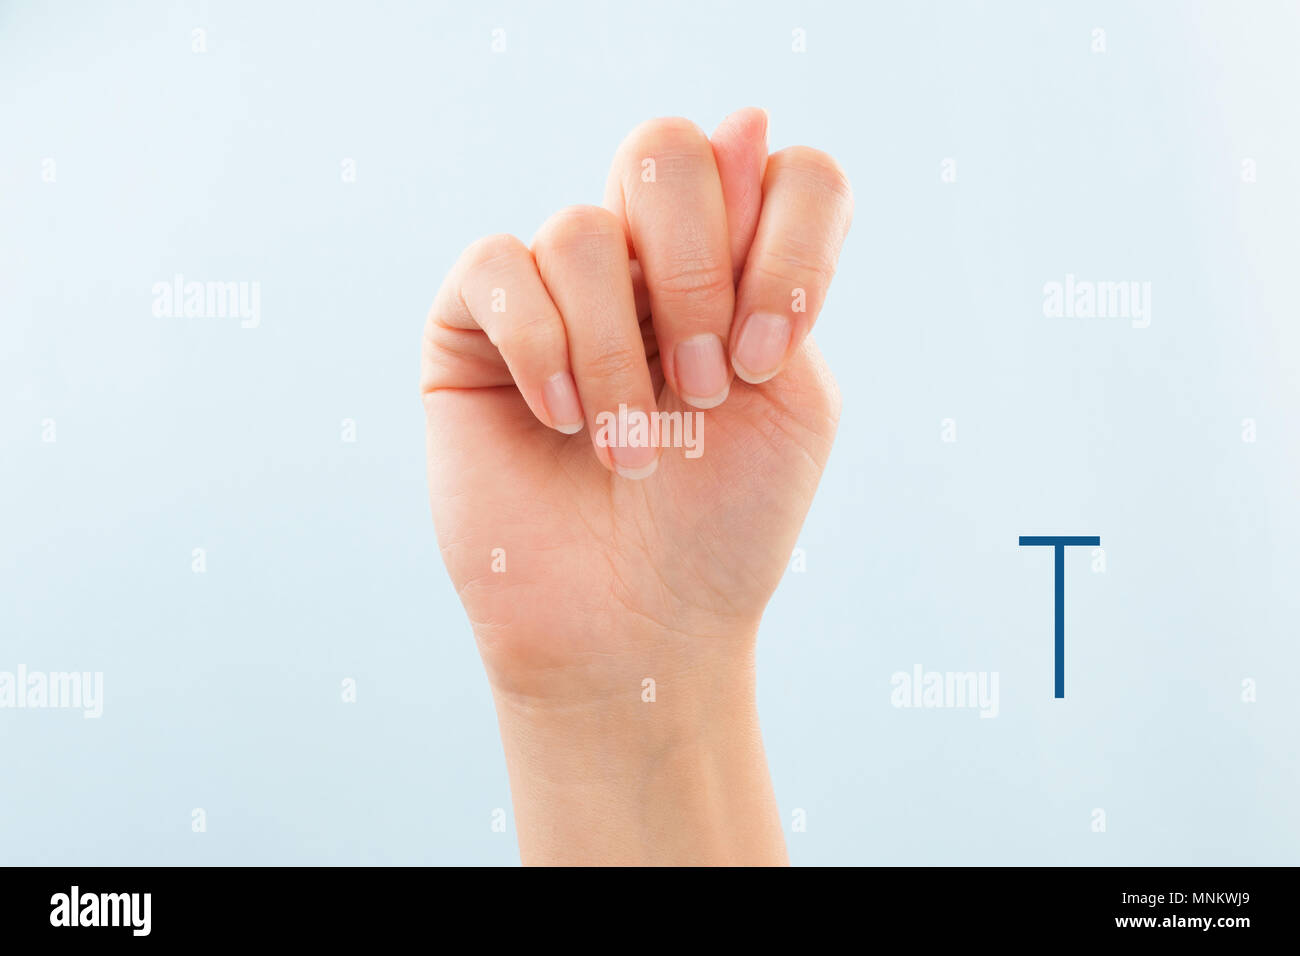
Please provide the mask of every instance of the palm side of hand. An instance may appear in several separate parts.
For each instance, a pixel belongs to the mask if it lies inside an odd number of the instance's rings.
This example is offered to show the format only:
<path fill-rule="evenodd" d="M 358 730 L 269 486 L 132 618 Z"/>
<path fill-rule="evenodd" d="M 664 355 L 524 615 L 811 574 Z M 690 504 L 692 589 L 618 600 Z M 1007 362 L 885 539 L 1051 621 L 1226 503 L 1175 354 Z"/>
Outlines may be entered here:
<path fill-rule="evenodd" d="M 428 367 L 456 364 L 454 383 L 425 388 L 431 501 L 443 556 L 495 679 L 514 681 L 532 693 L 535 678 L 551 679 L 559 670 L 618 668 L 628 644 L 641 644 L 636 659 L 643 662 L 649 641 L 666 653 L 695 653 L 704 641 L 725 645 L 739 635 L 753 636 L 763 609 L 786 566 L 832 444 L 839 413 L 839 391 L 810 337 L 793 343 L 778 375 L 754 386 L 736 377 L 724 402 L 703 412 L 690 407 L 664 378 L 644 288 L 636 294 L 646 329 L 646 357 L 659 411 L 695 416 L 698 457 L 687 457 L 682 448 L 663 448 L 656 472 L 641 482 L 620 476 L 594 453 L 590 431 L 567 435 L 543 423 L 486 331 L 457 329 L 452 348 L 441 326 L 425 338 L 425 381 L 433 379 Z M 755 208 L 738 217 L 728 210 L 733 254 L 749 250 L 759 223 L 757 191 L 748 187 Z M 723 179 L 738 172 L 719 154 Z M 762 178 L 761 165 L 739 177 Z M 736 150 L 753 157 L 752 142 Z"/>
<path fill-rule="evenodd" d="M 698 636 L 750 633 L 785 569 L 832 444 L 839 412 L 839 393 L 816 347 L 809 339 L 778 381 L 757 388 L 738 383 L 725 405 L 703 413 L 702 455 L 688 460 L 680 449 L 666 449 L 658 471 L 647 481 L 632 482 L 611 473 L 596 460 L 585 435 L 564 436 L 542 426 L 510 388 L 440 393 L 430 399 L 432 504 L 444 559 L 483 648 L 504 666 L 548 667 L 607 650 L 625 632 L 627 615 L 658 628 Z M 682 404 L 664 389 L 660 409 L 679 410 Z"/>

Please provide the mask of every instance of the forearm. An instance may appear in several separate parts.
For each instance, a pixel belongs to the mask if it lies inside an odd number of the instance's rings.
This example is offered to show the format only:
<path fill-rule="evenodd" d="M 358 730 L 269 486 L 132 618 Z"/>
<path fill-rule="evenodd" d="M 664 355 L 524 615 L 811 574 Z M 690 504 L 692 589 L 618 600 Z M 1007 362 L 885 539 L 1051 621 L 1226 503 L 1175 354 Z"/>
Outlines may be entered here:
<path fill-rule="evenodd" d="M 522 861 L 530 865 L 784 865 L 788 858 L 762 744 L 755 701 L 752 655 L 721 668 L 703 661 L 684 673 L 653 675 L 655 699 L 648 702 L 642 676 L 629 673 L 625 686 L 541 701 L 497 688 L 494 692 L 511 783 Z"/>

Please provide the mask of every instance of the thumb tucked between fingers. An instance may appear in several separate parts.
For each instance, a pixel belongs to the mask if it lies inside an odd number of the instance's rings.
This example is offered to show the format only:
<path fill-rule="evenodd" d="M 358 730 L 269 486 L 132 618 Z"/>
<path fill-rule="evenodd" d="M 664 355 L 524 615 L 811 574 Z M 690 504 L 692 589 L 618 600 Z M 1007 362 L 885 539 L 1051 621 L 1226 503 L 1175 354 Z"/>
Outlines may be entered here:
<path fill-rule="evenodd" d="M 730 236 L 731 256 L 734 276 L 739 279 L 758 224 L 762 200 L 762 185 L 767 157 L 768 114 L 761 108 L 747 107 L 730 114 L 719 125 L 710 139 L 721 182 Z"/>

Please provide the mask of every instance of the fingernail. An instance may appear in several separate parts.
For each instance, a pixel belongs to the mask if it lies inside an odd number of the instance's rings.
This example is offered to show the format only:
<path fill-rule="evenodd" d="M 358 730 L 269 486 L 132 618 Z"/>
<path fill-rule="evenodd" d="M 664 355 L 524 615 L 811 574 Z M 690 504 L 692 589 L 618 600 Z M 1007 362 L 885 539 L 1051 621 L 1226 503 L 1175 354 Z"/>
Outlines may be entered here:
<path fill-rule="evenodd" d="M 609 444 L 609 453 L 616 472 L 623 477 L 636 480 L 646 478 L 656 470 L 658 463 L 657 449 L 653 441 L 647 438 L 647 444 Z M 628 420 L 647 414 L 639 409 L 632 409 L 627 412 Z"/>
<path fill-rule="evenodd" d="M 628 447 L 610 446 L 610 454 L 617 473 L 623 477 L 635 480 L 645 479 L 657 469 L 658 459 L 654 447 Z"/>
<path fill-rule="evenodd" d="M 547 380 L 543 389 L 543 401 L 552 424 L 557 430 L 567 434 L 574 434 L 583 429 L 584 422 L 581 405 L 573 378 L 568 371 L 557 373 Z"/>
<path fill-rule="evenodd" d="M 654 458 L 649 463 L 638 468 L 625 467 L 616 463 L 616 472 L 622 477 L 633 480 L 641 480 L 648 477 L 656 471 L 658 463 L 658 459 Z M 616 461 L 620 456 L 615 455 Z"/>
<path fill-rule="evenodd" d="M 684 400 L 699 409 L 709 409 L 721 404 L 728 395 L 730 382 L 722 340 L 714 334 L 701 334 L 679 343 L 675 350 L 675 370 L 680 396 Z"/>
<path fill-rule="evenodd" d="M 738 376 L 750 384 L 759 384 L 769 379 L 779 370 L 790 343 L 792 328 L 791 321 L 782 316 L 768 313 L 754 313 L 749 316 L 742 327 L 732 357 L 732 364 Z"/>

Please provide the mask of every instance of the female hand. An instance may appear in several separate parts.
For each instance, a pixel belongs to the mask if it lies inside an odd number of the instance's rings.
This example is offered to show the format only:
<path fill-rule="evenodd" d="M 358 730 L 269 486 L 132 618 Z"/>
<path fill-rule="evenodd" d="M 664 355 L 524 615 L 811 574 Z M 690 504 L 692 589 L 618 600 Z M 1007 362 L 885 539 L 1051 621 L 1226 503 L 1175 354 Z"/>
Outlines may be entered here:
<path fill-rule="evenodd" d="M 852 214 L 851 187 L 835 160 L 804 146 L 766 154 L 766 114 L 750 108 L 727 118 L 711 139 L 685 119 L 653 120 L 635 129 L 617 152 L 603 206 L 562 209 L 545 223 L 529 247 L 509 235 L 473 243 L 449 273 L 429 314 L 423 340 L 421 386 L 425 406 L 432 510 L 444 559 L 473 626 L 497 703 L 525 863 L 782 863 L 785 853 L 754 709 L 753 647 L 760 617 L 787 564 L 833 441 L 840 406 L 836 386 L 809 334 L 823 303 Z M 671 436 L 695 448 L 613 445 L 621 406 L 625 422 L 660 411 L 681 425 Z"/>

